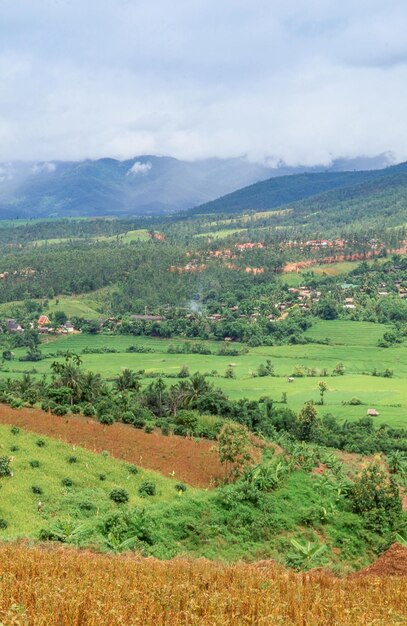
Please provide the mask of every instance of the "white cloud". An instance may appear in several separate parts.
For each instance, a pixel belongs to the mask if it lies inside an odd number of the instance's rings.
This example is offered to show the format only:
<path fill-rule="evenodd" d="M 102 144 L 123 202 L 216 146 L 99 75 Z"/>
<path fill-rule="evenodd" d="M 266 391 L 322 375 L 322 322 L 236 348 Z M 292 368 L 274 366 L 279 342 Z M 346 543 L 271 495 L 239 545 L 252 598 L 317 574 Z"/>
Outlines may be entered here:
<path fill-rule="evenodd" d="M 143 162 L 138 161 L 137 160 L 129 170 L 128 169 L 127 175 L 145 175 L 149 173 L 152 168 L 152 166 L 151 162 L 141 163 Z"/>
<path fill-rule="evenodd" d="M 108 156 L 127 158 L 140 154 L 170 154 L 182 158 L 247 155 L 252 159 L 283 159 L 289 163 L 328 163 L 332 158 L 393 151 L 398 159 L 407 158 L 407 39 L 405 35 L 407 4 L 402 0 L 291 0 L 193 0 L 137 0 L 41 0 L 3 0 L 0 32 L 0 161 L 17 159 L 49 162 L 53 160 Z"/>
<path fill-rule="evenodd" d="M 55 172 L 57 167 L 55 163 L 49 162 L 45 162 L 47 163 L 38 163 L 33 165 L 32 168 L 32 173 L 36 174 L 41 173 L 51 173 Z"/>

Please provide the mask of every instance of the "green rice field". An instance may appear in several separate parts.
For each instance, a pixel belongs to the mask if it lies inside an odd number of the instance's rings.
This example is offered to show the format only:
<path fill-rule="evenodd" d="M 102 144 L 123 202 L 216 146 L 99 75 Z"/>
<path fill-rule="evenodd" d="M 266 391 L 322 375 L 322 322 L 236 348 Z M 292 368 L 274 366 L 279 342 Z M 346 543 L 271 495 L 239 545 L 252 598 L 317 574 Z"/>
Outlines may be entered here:
<path fill-rule="evenodd" d="M 328 386 L 324 405 L 319 411 L 329 412 L 342 419 L 357 419 L 365 416 L 368 408 L 375 408 L 380 414 L 375 419 L 377 424 L 386 423 L 396 426 L 407 426 L 407 346 L 404 344 L 389 348 L 379 348 L 376 343 L 386 329 L 384 325 L 347 321 L 318 321 L 305 335 L 315 341 L 329 339 L 329 345 L 310 343 L 303 345 L 263 346 L 249 349 L 247 353 L 236 356 L 220 356 L 216 354 L 220 344 L 215 342 L 203 342 L 215 353 L 210 355 L 192 354 L 173 354 L 167 352 L 170 345 L 183 344 L 185 339 L 160 339 L 119 335 L 84 335 L 64 336 L 57 339 L 49 338 L 42 348 L 43 353 L 51 355 L 60 350 L 69 350 L 81 355 L 84 368 L 99 372 L 108 379 L 114 378 L 124 368 L 149 372 L 161 372 L 171 385 L 177 381 L 173 377 L 183 365 L 187 366 L 191 374 L 197 371 L 211 376 L 210 380 L 234 399 L 245 397 L 253 399 L 268 396 L 279 402 L 286 393 L 289 407 L 298 411 L 307 400 L 319 400 L 318 383 L 323 376 Z M 24 353 L 24 349 L 15 349 L 15 360 L 4 364 L 0 376 L 18 376 L 28 371 L 40 376 L 44 374 L 48 375 L 53 358 L 34 363 L 20 362 L 16 359 Z M 275 369 L 275 377 L 256 377 L 257 368 L 269 358 Z M 119 352 L 98 354 L 83 354 L 83 349 L 88 348 L 113 348 Z M 134 344 L 151 348 L 152 352 L 142 353 L 127 353 L 126 349 Z M 371 375 L 374 368 L 379 372 L 393 369 L 393 378 Z M 338 363 L 344 363 L 344 375 L 333 375 L 333 370 Z M 236 378 L 224 378 L 225 372 L 231 364 Z M 363 404 L 354 406 L 346 403 L 357 397 Z M 142 384 L 148 384 L 152 379 L 144 378 Z M 293 375 L 294 382 L 287 381 Z"/>

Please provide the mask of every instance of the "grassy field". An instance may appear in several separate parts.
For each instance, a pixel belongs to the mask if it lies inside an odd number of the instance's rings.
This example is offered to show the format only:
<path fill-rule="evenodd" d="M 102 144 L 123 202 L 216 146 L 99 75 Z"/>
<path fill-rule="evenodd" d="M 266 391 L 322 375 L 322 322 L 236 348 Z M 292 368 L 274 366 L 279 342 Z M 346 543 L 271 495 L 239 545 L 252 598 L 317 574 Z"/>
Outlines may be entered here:
<path fill-rule="evenodd" d="M 198 238 L 205 237 L 206 237 L 214 239 L 222 239 L 234 234 L 239 233 L 246 232 L 247 229 L 242 229 L 236 228 L 234 229 L 226 229 L 201 233 L 194 236 Z"/>
<path fill-rule="evenodd" d="M 13 476 L 0 478 L 1 495 L 0 502 L 0 517 L 8 522 L 8 528 L 0 530 L 0 538 L 5 539 L 37 535 L 39 530 L 56 519 L 83 521 L 92 516 L 116 511 L 117 507 L 108 496 L 113 488 L 125 488 L 129 494 L 129 504 L 135 506 L 146 506 L 146 501 L 138 495 L 138 487 L 144 480 L 153 480 L 157 486 L 157 495 L 151 499 L 155 502 L 166 502 L 176 498 L 175 481 L 156 472 L 141 469 L 135 474 L 130 472 L 131 465 L 115 459 L 104 453 L 96 454 L 75 445 L 69 445 L 44 436 L 39 436 L 22 430 L 14 435 L 9 426 L 0 425 L 0 456 L 13 457 L 10 466 Z M 73 485 L 69 487 L 63 485 L 61 481 L 66 478 L 73 480 Z M 43 504 L 43 512 L 38 514 L 37 507 L 39 499 Z M 43 491 L 39 494 L 33 493 L 32 487 L 38 487 Z M 39 467 L 31 467 L 33 461 L 39 462 Z M 71 458 L 76 458 L 76 462 L 69 462 Z M 106 477 L 102 481 L 100 475 Z"/>
<path fill-rule="evenodd" d="M 368 408 L 376 408 L 380 414 L 375 420 L 377 424 L 386 423 L 396 426 L 407 426 L 407 389 L 405 382 L 407 375 L 407 350 L 405 344 L 390 348 L 378 348 L 376 344 L 387 327 L 369 323 L 345 321 L 320 321 L 305 333 L 315 340 L 330 339 L 330 345 L 314 344 L 250 348 L 248 353 L 238 356 L 228 356 L 189 354 L 167 354 L 168 346 L 183 343 L 183 340 L 106 335 L 78 335 L 51 340 L 42 347 L 44 354 L 54 353 L 58 350 L 70 350 L 82 355 L 84 368 L 100 372 L 104 377 L 113 378 L 124 368 L 160 372 L 175 375 L 184 364 L 191 372 L 212 373 L 212 382 L 223 389 L 233 398 L 247 397 L 254 399 L 267 395 L 279 402 L 283 393 L 287 394 L 288 406 L 298 411 L 306 400 L 319 398 L 317 387 L 324 367 L 328 373 L 326 380 L 328 388 L 325 398 L 325 407 L 319 411 L 330 412 L 342 419 L 355 419 L 365 416 Z M 51 362 L 47 359 L 36 363 L 13 361 L 3 365 L 0 377 L 17 376 L 26 371 L 33 371 L 39 375 L 48 374 Z M 275 377 L 255 377 L 256 369 L 269 358 L 275 367 Z M 97 348 L 110 347 L 119 351 L 112 354 L 81 354 L 86 347 Z M 292 384 L 286 379 L 297 371 L 299 366 L 305 371 L 315 367 L 316 375 L 297 377 Z M 126 349 L 134 344 L 151 348 L 154 352 L 144 353 L 127 353 Z M 389 369 L 394 371 L 393 379 L 371 375 L 374 367 L 380 372 Z M 338 362 L 344 363 L 345 371 L 344 376 L 332 376 L 332 372 Z M 223 375 L 231 363 L 236 377 L 228 380 Z M 355 397 L 364 403 L 359 406 L 343 405 Z M 217 351 L 220 343 L 206 342 L 213 352 Z M 15 349 L 16 358 L 24 353 L 24 349 Z M 175 382 L 173 378 L 168 378 L 169 383 Z M 148 384 L 149 379 L 145 379 L 142 384 Z"/>
<path fill-rule="evenodd" d="M 139 229 L 137 230 L 130 230 L 125 233 L 111 236 L 107 236 L 89 237 L 88 239 L 99 242 L 104 241 L 120 241 L 123 243 L 129 243 L 140 240 L 145 241 L 149 239 L 149 235 L 147 229 Z M 32 241 L 30 245 L 36 245 L 40 246 L 45 245 L 52 245 L 72 242 L 83 241 L 86 239 L 77 237 L 77 238 L 72 237 L 70 238 L 52 238 Z"/>
<path fill-rule="evenodd" d="M 104 288 L 84 295 L 80 295 L 75 297 L 71 296 L 62 295 L 48 301 L 48 308 L 44 309 L 43 313 L 49 315 L 56 311 L 63 310 L 68 317 L 82 317 L 86 319 L 98 319 L 104 316 L 103 309 L 104 305 L 103 302 L 109 288 Z M 23 305 L 23 301 L 14 301 L 0 304 L 0 315 L 5 316 L 12 316 L 15 309 Z"/>

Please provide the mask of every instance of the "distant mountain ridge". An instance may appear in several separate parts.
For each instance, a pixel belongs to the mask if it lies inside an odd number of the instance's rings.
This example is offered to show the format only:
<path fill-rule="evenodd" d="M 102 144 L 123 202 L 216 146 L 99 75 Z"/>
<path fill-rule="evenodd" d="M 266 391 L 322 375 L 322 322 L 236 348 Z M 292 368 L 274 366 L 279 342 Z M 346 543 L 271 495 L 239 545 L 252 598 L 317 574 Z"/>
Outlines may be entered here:
<path fill-rule="evenodd" d="M 377 170 L 350 172 L 329 172 L 297 174 L 273 178 L 250 185 L 208 203 L 189 210 L 187 214 L 229 214 L 285 208 L 294 209 L 287 221 L 314 221 L 320 224 L 349 223 L 358 219 L 386 218 L 389 224 L 404 224 L 407 220 L 407 162 Z"/>
<path fill-rule="evenodd" d="M 290 175 L 288 185 L 292 182 L 292 175 L 306 171 L 319 171 L 326 168 L 287 167 L 283 162 L 273 167 L 251 162 L 244 158 L 224 159 L 215 158 L 196 161 L 183 161 L 170 157 L 159 157 L 151 155 L 142 155 L 124 161 L 108 158 L 75 162 L 54 161 L 46 162 L 15 162 L 0 164 L 0 219 L 44 217 L 59 216 L 132 215 L 161 214 L 170 211 L 177 211 L 204 204 L 240 188 L 275 177 Z M 377 157 L 334 161 L 328 171 L 377 167 L 388 164 L 388 155 L 384 154 Z M 324 188 L 330 189 L 329 183 Z"/>

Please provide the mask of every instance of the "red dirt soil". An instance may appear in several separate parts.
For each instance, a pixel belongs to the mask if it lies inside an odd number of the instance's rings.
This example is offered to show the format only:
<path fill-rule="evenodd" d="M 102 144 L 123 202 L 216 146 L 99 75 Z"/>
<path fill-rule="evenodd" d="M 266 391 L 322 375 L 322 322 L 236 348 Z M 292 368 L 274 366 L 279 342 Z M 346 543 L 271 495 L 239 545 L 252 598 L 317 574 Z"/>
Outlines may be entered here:
<path fill-rule="evenodd" d="M 4 404 L 0 404 L 0 423 L 18 426 L 29 431 L 55 438 L 70 444 L 78 445 L 95 452 L 107 451 L 114 457 L 147 469 L 155 470 L 166 476 L 170 475 L 193 486 L 204 488 L 214 486 L 218 480 L 223 478 L 225 473 L 214 449 L 215 443 L 203 439 L 199 441 L 177 436 L 166 436 L 156 433 L 147 434 L 143 431 L 124 424 L 116 423 L 110 426 L 106 426 L 88 418 L 73 416 L 58 417 L 38 409 L 21 409 L 15 410 Z"/>
<path fill-rule="evenodd" d="M 369 566 L 352 575 L 357 577 L 370 576 L 407 576 L 407 548 L 397 543 L 395 543 L 373 563 Z"/>

